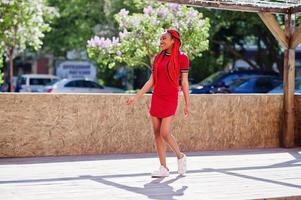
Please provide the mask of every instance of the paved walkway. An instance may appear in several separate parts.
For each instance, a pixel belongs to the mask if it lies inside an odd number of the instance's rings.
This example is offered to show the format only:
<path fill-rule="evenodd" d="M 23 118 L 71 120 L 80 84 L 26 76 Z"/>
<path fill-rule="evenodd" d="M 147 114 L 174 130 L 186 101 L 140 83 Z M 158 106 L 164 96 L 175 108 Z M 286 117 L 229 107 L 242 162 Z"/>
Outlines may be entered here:
<path fill-rule="evenodd" d="M 172 172 L 169 178 L 161 179 L 150 179 L 150 172 L 158 167 L 158 160 L 155 154 L 96 155 L 90 156 L 39 157 L 33 158 L 0 158 L 0 200 L 102 200 L 139 200 L 150 199 L 161 200 L 183 199 L 187 200 L 214 199 L 258 199 L 288 197 L 287 199 L 301 199 L 301 148 L 297 149 L 265 149 L 196 152 L 188 153 L 188 163 L 189 169 L 187 175 L 183 177 L 176 174 L 176 160 L 173 154 L 169 154 L 167 161 Z"/>

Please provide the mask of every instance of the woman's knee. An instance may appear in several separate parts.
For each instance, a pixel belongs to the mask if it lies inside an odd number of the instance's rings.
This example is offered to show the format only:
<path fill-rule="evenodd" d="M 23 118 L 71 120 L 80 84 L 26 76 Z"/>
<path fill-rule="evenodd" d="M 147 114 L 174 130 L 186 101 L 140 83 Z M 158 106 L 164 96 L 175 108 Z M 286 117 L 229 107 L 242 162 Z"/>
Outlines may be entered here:
<path fill-rule="evenodd" d="M 155 136 L 161 135 L 160 134 L 161 120 L 159 118 L 153 117 L 152 116 L 153 127 L 153 131 Z"/>
<path fill-rule="evenodd" d="M 170 135 L 169 132 L 165 131 L 161 131 L 160 134 L 161 137 L 165 140 L 167 140 L 168 139 Z"/>
<path fill-rule="evenodd" d="M 154 130 L 154 134 L 155 138 L 161 137 L 160 132 L 160 130 Z"/>

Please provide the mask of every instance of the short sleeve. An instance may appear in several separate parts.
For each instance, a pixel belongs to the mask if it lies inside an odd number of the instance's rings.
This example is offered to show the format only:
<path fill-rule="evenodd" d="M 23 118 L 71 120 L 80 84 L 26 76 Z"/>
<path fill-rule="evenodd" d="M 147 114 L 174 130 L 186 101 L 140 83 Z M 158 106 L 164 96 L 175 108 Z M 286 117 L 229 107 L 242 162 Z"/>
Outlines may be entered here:
<path fill-rule="evenodd" d="M 180 72 L 183 73 L 187 73 L 189 72 L 190 64 L 188 56 L 184 54 L 181 54 L 180 57 L 179 62 L 180 68 Z"/>

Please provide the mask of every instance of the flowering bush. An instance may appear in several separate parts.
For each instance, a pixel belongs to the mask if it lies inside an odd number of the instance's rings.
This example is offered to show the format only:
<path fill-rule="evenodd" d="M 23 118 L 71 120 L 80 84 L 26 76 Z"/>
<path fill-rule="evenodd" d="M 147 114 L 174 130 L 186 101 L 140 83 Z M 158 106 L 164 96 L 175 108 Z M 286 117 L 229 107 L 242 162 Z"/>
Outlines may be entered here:
<path fill-rule="evenodd" d="M 59 16 L 55 9 L 56 8 L 46 6 L 46 0 L 0 0 L 0 13 L 4 13 L 0 15 L 0 32 L 1 46 L 8 50 L 11 46 L 16 46 L 17 53 L 22 51 L 28 46 L 38 49 L 42 44 L 41 40 L 44 36 L 43 32 L 51 30 L 50 29 L 49 25 L 46 21 L 54 17 Z"/>
<path fill-rule="evenodd" d="M 197 56 L 201 56 L 203 51 L 207 50 L 208 46 L 208 32 L 210 27 L 208 18 L 203 18 L 203 15 L 194 9 L 179 5 L 180 4 L 163 4 L 155 3 L 143 9 L 143 13 L 135 13 L 130 16 L 129 11 L 123 9 L 117 14 L 115 16 L 121 31 L 117 38 L 110 39 L 96 36 L 90 39 L 87 43 L 87 51 L 90 58 L 93 59 L 102 66 L 107 66 L 111 68 L 118 62 L 124 62 L 130 66 L 145 66 L 150 68 L 153 56 L 160 51 L 159 46 L 159 39 L 164 30 L 168 28 L 172 28 L 176 29 L 180 32 L 183 44 L 181 49 L 192 59 Z"/>
<path fill-rule="evenodd" d="M 44 36 L 44 32 L 50 30 L 50 27 L 47 21 L 50 21 L 53 17 L 59 16 L 55 8 L 47 6 L 46 0 L 0 0 L 0 49 L 3 51 L 1 52 L 6 54 L 10 61 L 19 53 L 25 50 L 26 47 L 30 46 L 37 50 L 42 44 L 42 40 L 41 40 Z M 0 54 L 0 59 L 2 59 L 2 54 Z M 0 78 L 1 81 L 1 75 Z"/>

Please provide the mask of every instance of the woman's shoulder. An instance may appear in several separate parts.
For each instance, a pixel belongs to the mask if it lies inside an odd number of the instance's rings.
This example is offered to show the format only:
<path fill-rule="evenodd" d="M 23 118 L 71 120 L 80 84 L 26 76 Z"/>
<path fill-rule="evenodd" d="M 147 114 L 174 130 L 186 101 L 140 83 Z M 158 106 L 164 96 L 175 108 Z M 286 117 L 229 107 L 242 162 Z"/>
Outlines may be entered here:
<path fill-rule="evenodd" d="M 183 52 L 180 52 L 179 55 L 179 59 L 187 60 L 188 59 L 189 61 L 189 58 L 187 54 Z"/>
<path fill-rule="evenodd" d="M 161 54 L 163 52 L 159 52 L 155 54 L 153 58 L 153 60 L 157 60 Z"/>
<path fill-rule="evenodd" d="M 158 60 L 160 53 L 155 54 L 152 58 L 152 63 L 154 63 Z"/>

